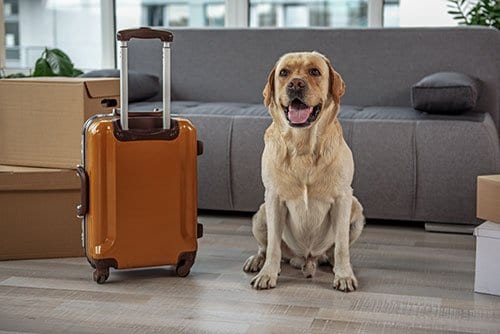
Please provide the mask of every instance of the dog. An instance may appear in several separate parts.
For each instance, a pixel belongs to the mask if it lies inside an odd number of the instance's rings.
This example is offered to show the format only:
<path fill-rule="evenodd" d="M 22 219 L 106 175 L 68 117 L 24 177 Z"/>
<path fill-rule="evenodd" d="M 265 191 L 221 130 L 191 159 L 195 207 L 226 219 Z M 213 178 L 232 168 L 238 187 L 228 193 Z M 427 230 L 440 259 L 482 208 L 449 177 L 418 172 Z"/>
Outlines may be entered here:
<path fill-rule="evenodd" d="M 244 272 L 259 272 L 250 282 L 255 290 L 275 288 L 281 268 L 281 260 L 289 261 L 292 266 L 302 269 L 304 276 L 313 277 L 318 263 L 328 262 L 333 266 L 333 288 L 346 292 L 353 291 L 359 286 L 350 261 L 350 246 L 360 235 L 365 223 L 362 206 L 353 193 L 351 185 L 354 172 L 353 154 L 344 140 L 338 117 L 340 99 L 345 91 L 345 83 L 325 56 L 316 52 L 299 52 L 282 55 L 270 73 L 263 92 L 264 102 L 272 117 L 272 123 L 266 131 L 264 136 L 265 146 L 262 156 L 262 178 L 265 189 L 264 202 L 252 219 L 252 231 L 258 245 L 258 253 L 245 260 Z"/>

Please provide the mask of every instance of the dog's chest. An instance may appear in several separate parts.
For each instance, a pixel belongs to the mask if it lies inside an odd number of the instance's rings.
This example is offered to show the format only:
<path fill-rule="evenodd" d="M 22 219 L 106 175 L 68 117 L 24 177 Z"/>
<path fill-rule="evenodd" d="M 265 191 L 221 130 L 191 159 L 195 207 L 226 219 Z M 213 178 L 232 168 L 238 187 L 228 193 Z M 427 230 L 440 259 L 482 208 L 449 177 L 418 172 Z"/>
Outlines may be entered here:
<path fill-rule="evenodd" d="M 332 228 L 329 215 L 331 204 L 327 202 L 311 198 L 304 194 L 303 198 L 286 201 L 288 213 L 284 236 L 285 241 L 294 252 L 298 255 L 305 256 L 317 256 L 324 253 L 327 249 L 331 247 L 334 241 L 333 238 Z"/>
<path fill-rule="evenodd" d="M 314 198 L 332 202 L 333 196 L 336 192 L 336 183 L 333 179 L 336 175 L 335 171 L 328 166 L 324 166 L 319 162 L 315 156 L 303 156 L 291 158 L 284 161 L 276 161 L 273 167 L 269 169 L 270 176 L 265 183 L 266 187 L 275 189 L 281 198 L 285 200 L 292 200 L 299 199 L 307 202 L 309 198 Z"/>

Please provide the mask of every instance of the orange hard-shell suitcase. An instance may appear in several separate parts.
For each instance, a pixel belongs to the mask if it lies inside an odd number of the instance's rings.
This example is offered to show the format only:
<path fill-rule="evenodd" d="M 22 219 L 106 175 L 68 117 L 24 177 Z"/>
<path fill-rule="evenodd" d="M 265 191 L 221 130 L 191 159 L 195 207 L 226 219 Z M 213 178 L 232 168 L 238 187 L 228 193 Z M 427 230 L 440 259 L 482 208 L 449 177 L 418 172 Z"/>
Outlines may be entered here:
<path fill-rule="evenodd" d="M 174 39 L 170 32 L 160 29 L 141 28 L 120 31 L 117 35 L 121 49 L 121 61 L 120 84 L 121 96 L 119 113 L 115 110 L 113 114 L 93 116 L 84 125 L 82 144 L 82 165 L 76 169 L 82 181 L 82 202 L 78 208 L 78 214 L 83 220 L 83 242 L 87 258 L 94 269 L 94 280 L 98 283 L 104 283 L 108 277 L 110 267 L 118 269 L 170 265 L 175 265 L 178 276 L 187 276 L 194 262 L 197 250 L 197 239 L 202 233 L 202 226 L 197 223 L 197 156 L 202 150 L 201 142 L 197 141 L 196 130 L 188 120 L 170 117 L 170 43 Z M 128 94 L 127 43 L 132 38 L 160 38 L 163 43 L 163 111 L 128 113 Z"/>

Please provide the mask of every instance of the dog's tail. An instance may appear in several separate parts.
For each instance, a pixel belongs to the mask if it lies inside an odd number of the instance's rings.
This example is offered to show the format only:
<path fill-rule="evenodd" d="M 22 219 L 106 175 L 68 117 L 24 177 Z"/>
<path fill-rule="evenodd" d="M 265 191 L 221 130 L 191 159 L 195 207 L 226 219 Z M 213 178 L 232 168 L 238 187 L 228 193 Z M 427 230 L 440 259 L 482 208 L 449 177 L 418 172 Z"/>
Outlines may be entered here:
<path fill-rule="evenodd" d="M 349 244 L 351 245 L 358 239 L 361 234 L 365 224 L 365 218 L 363 214 L 363 208 L 361 204 L 356 197 L 353 196 L 352 209 L 351 209 L 350 232 L 350 237 Z"/>

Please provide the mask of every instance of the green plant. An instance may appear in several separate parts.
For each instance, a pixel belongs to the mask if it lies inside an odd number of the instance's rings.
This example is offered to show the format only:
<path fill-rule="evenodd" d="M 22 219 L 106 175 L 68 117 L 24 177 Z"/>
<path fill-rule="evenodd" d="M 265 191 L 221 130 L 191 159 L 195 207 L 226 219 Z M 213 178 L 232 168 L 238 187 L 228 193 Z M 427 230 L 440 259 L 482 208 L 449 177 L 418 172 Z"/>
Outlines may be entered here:
<path fill-rule="evenodd" d="M 448 0 L 448 13 L 452 15 L 454 19 L 458 20 L 461 25 L 480 25 L 494 27 L 500 30 L 500 1 L 496 0 L 479 0 L 475 1 L 465 0 Z"/>
<path fill-rule="evenodd" d="M 8 75 L 5 75 L 4 70 L 0 71 L 0 78 L 11 78 L 48 76 L 56 76 L 75 77 L 83 73 L 82 71 L 74 67 L 74 65 L 67 54 L 61 50 L 56 48 L 53 49 L 45 48 L 40 57 L 36 61 L 34 70 L 31 75 L 26 75 L 22 73 L 16 73 Z"/>
<path fill-rule="evenodd" d="M 68 55 L 59 49 L 56 48 L 52 49 L 45 48 L 45 49 L 40 58 L 36 61 L 35 68 L 33 74 L 34 77 L 41 76 L 59 76 L 74 77 L 84 73 L 80 70 L 75 68 Z"/>
<path fill-rule="evenodd" d="M 7 76 L 3 70 L 0 73 L 0 79 L 5 78 L 19 78 L 28 77 L 28 75 L 26 75 L 23 73 L 16 73 L 8 75 Z"/>

